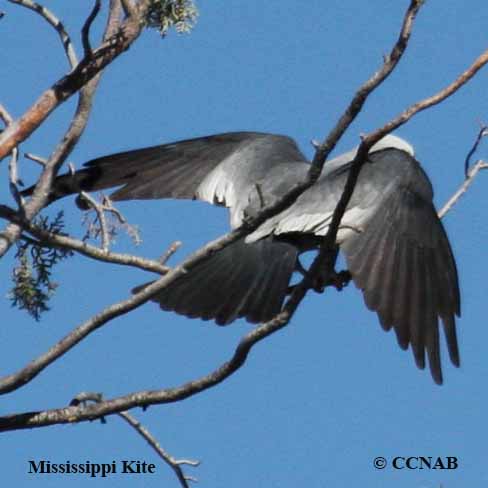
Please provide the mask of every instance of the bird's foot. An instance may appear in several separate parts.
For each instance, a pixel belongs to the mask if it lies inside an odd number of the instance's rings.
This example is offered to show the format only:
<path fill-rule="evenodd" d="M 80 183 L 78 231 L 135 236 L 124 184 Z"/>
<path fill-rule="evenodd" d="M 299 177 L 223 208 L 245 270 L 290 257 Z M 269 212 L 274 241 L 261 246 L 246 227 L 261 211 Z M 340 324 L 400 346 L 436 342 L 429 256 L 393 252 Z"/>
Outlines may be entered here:
<path fill-rule="evenodd" d="M 339 272 L 335 272 L 327 278 L 323 275 L 315 277 L 312 284 L 311 288 L 315 291 L 319 293 L 323 293 L 327 287 L 332 286 L 338 291 L 342 291 L 349 283 L 352 278 L 351 273 L 347 270 L 343 270 Z M 290 285 L 287 289 L 287 295 L 291 294 L 298 285 Z"/>
<path fill-rule="evenodd" d="M 333 272 L 327 276 L 323 275 L 319 275 L 315 277 L 313 282 L 312 287 L 315 291 L 319 293 L 323 293 L 326 287 L 333 286 L 336 290 L 341 291 L 349 283 L 352 278 L 351 273 L 347 270 L 343 270 L 338 272 Z"/>

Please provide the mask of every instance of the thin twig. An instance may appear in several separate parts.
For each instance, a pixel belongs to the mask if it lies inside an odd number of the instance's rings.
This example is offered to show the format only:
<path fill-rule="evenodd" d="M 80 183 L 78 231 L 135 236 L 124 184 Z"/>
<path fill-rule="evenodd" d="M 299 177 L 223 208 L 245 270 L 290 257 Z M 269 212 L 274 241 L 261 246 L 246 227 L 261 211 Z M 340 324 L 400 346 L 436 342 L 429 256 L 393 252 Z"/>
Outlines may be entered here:
<path fill-rule="evenodd" d="M 6 127 L 13 123 L 13 119 L 10 114 L 5 107 L 1 104 L 0 105 L 0 118 L 4 123 L 4 124 Z"/>
<path fill-rule="evenodd" d="M 18 157 L 19 151 L 16 146 L 12 151 L 11 156 L 8 167 L 9 169 L 9 185 L 10 191 L 19 208 L 23 208 L 23 199 L 19 191 L 18 186 L 19 182 L 21 185 L 21 182 L 18 176 Z"/>
<path fill-rule="evenodd" d="M 135 245 L 139 245 L 142 241 L 139 231 L 138 226 L 129 224 L 127 220 L 118 209 L 114 207 L 110 198 L 106 196 L 102 196 L 101 203 L 97 202 L 93 199 L 89 197 L 87 193 L 81 192 L 76 199 L 76 203 L 82 210 L 95 209 L 96 213 L 96 217 L 91 222 L 89 214 L 84 215 L 82 223 L 87 225 L 87 230 L 83 240 L 84 241 L 91 237 L 96 238 L 101 234 L 102 240 L 102 248 L 105 244 L 105 249 L 108 249 L 107 245 L 111 242 L 121 227 L 129 236 L 133 241 Z M 74 174 L 75 170 L 70 168 L 70 174 Z M 110 216 L 108 221 L 105 215 L 107 212 Z"/>
<path fill-rule="evenodd" d="M 82 43 L 84 50 L 84 54 L 86 58 L 91 58 L 93 55 L 93 53 L 89 37 L 90 35 L 90 31 L 92 24 L 97 16 L 100 10 L 101 6 L 101 0 L 95 0 L 95 3 L 81 30 Z"/>
<path fill-rule="evenodd" d="M 66 56 L 71 67 L 73 69 L 78 65 L 78 59 L 69 35 L 64 27 L 63 23 L 47 8 L 31 0 L 8 0 L 12 3 L 20 5 L 34 11 L 43 17 L 58 33 L 62 43 Z"/>
<path fill-rule="evenodd" d="M 469 187 L 473 182 L 479 171 L 484 169 L 488 169 L 488 163 L 480 160 L 468 170 L 468 175 L 464 180 L 460 187 L 449 199 L 438 213 L 439 218 L 443 218 L 454 206 L 459 200 L 463 194 L 467 191 Z"/>
<path fill-rule="evenodd" d="M 320 174 L 323 165 L 328 156 L 344 133 L 348 128 L 361 110 L 367 98 L 392 72 L 396 67 L 407 47 L 411 34 L 415 18 L 424 2 L 424 0 L 412 0 L 405 14 L 399 36 L 389 55 L 385 56 L 382 67 L 369 78 L 358 90 L 351 101 L 349 105 L 335 126 L 326 138 L 324 142 L 319 145 L 316 150 L 309 173 L 311 177 Z"/>
<path fill-rule="evenodd" d="M 37 163 L 42 166 L 44 166 L 47 164 L 47 160 L 46 159 L 39 156 L 37 156 L 31 153 L 24 153 L 24 157 Z"/>
<path fill-rule="evenodd" d="M 132 415 L 126 411 L 116 413 L 125 421 L 143 438 L 156 453 L 175 473 L 179 481 L 183 488 L 189 488 L 188 480 L 196 481 L 195 478 L 187 476 L 183 473 L 182 466 L 185 465 L 196 467 L 200 465 L 199 461 L 184 459 L 176 459 L 164 450 L 156 439 L 145 426 L 144 426 Z M 98 404 L 103 401 L 103 394 L 95 392 L 80 392 L 70 401 L 70 406 L 81 406 L 86 407 L 91 402 Z"/>
<path fill-rule="evenodd" d="M 23 217 L 12 209 L 4 205 L 0 205 L 0 217 L 8 220 L 18 225 L 38 240 L 39 245 L 50 246 L 73 251 L 90 258 L 103 262 L 134 267 L 146 271 L 162 274 L 166 274 L 170 269 L 156 260 L 151 260 L 132 255 L 109 252 L 104 251 L 100 248 L 69 236 L 52 233 L 38 227 L 22 218 Z"/>
<path fill-rule="evenodd" d="M 11 155 L 8 166 L 9 170 L 9 188 L 11 193 L 19 208 L 19 209 L 23 209 L 23 200 L 18 189 L 18 184 L 21 183 L 18 176 L 18 159 L 19 151 L 17 146 L 12 149 Z M 0 119 L 4 122 L 5 127 L 9 127 L 13 123 L 13 119 L 9 112 L 4 106 L 0 104 Z"/>
<path fill-rule="evenodd" d="M 424 99 L 412 105 L 390 121 L 381 128 L 374 131 L 364 138 L 363 142 L 370 147 L 386 135 L 409 121 L 412 117 L 418 113 L 442 102 L 460 89 L 465 84 L 475 76 L 478 71 L 488 63 L 488 48 L 460 75 L 449 85 L 432 96 Z"/>
<path fill-rule="evenodd" d="M 162 448 L 156 438 L 151 434 L 147 428 L 143 426 L 140 422 L 127 411 L 122 411 L 117 414 L 122 418 L 142 436 L 164 462 L 166 462 L 175 473 L 180 483 L 183 488 L 189 488 L 188 480 L 195 481 L 195 478 L 186 476 L 183 471 L 182 466 L 187 465 L 195 467 L 199 466 L 200 462 L 192 460 L 179 460 L 174 458 Z"/>
<path fill-rule="evenodd" d="M 110 244 L 110 238 L 108 230 L 103 206 L 99 204 L 87 193 L 81 190 L 79 197 L 83 200 L 88 203 L 88 206 L 95 210 L 100 225 L 101 243 L 102 250 L 105 252 L 108 252 Z"/>
<path fill-rule="evenodd" d="M 182 242 L 180 241 L 174 241 L 165 252 L 158 260 L 162 265 L 165 265 L 167 262 L 176 251 L 182 246 Z"/>
<path fill-rule="evenodd" d="M 465 176 L 467 179 L 469 175 L 469 171 L 470 163 L 472 157 L 478 149 L 479 146 L 483 137 L 488 136 L 488 127 L 484 125 L 483 125 L 480 130 L 472 147 L 468 153 L 466 157 L 464 167 Z"/>
<path fill-rule="evenodd" d="M 117 219 L 120 224 L 126 224 L 127 220 L 123 215 L 113 204 L 112 200 L 108 196 L 104 195 L 102 201 L 102 205 L 104 210 L 113 214 Z"/>

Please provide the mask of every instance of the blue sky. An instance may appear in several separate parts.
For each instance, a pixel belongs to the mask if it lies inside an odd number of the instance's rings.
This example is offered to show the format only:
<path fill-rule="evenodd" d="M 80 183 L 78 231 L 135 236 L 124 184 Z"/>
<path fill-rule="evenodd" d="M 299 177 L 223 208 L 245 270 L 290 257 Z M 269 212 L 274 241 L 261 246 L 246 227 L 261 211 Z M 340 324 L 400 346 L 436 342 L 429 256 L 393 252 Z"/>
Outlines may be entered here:
<path fill-rule="evenodd" d="M 482 175 L 445 221 L 459 268 L 463 314 L 458 323 L 462 368 L 451 367 L 442 344 L 445 385 L 436 387 L 428 372 L 417 371 L 410 352 L 401 352 L 392 333 L 382 332 L 375 314 L 367 311 L 357 290 L 351 285 L 344 291 L 307 296 L 289 327 L 255 347 L 245 367 L 222 385 L 183 402 L 134 412 L 173 456 L 200 459 L 203 465 L 187 472 L 197 477 L 201 487 L 280 486 L 339 487 L 357 484 L 368 487 L 431 488 L 481 487 L 487 484 L 485 426 L 488 397 L 483 386 L 488 375 L 486 313 L 488 175 Z M 323 139 L 357 88 L 377 68 L 397 36 L 407 1 L 317 1 L 246 2 L 216 0 L 199 2 L 200 19 L 191 35 L 170 35 L 162 41 L 155 32 L 148 32 L 104 73 L 89 126 L 69 160 L 78 165 L 91 158 L 113 152 L 223 131 L 251 130 L 290 134 L 311 157 L 310 139 Z M 228 329 L 162 312 L 148 304 L 133 313 L 106 325 L 22 389 L 2 398 L 1 413 L 65 406 L 80 391 L 101 391 L 108 398 L 143 389 L 170 387 L 208 373 L 228 358 L 249 325 L 241 321 Z M 120 419 L 111 416 L 105 426 L 97 422 L 2 434 L 0 468 L 6 484 L 50 487 L 94 485 L 108 487 L 179 486 L 173 474 Z M 444 87 L 487 46 L 482 0 L 471 0 L 470 7 L 453 0 L 426 3 L 416 23 L 409 49 L 394 74 L 376 91 L 337 149 L 339 153 L 356 144 L 360 133 L 374 129 L 412 103 Z M 7 298 L 13 253 L 2 262 L 0 350 L 0 373 L 7 374 L 26 364 L 81 322 L 108 305 L 126 298 L 133 286 L 151 278 L 140 271 L 96 263 L 78 256 L 59 266 L 55 278 L 61 285 L 48 311 L 37 324 L 24 313 L 11 308 Z M 462 181 L 464 158 L 482 122 L 487 120 L 487 68 L 468 85 L 442 105 L 421 114 L 397 132 L 412 143 L 435 188 L 437 205 L 444 203 Z M 18 117 L 44 89 L 66 72 L 66 62 L 54 31 L 32 12 L 1 2 L 6 15 L 0 22 L 1 102 Z M 119 236 L 115 250 L 156 258 L 177 238 L 185 243 L 173 262 L 227 230 L 227 213 L 200 202 L 123 202 L 120 207 L 131 222 L 139 224 L 144 242 L 136 250 L 125 236 Z M 84 476 L 28 475 L 28 460 L 105 462 L 134 459 L 157 463 L 157 474 L 88 480 Z M 375 456 L 457 456 L 459 464 L 457 471 L 373 469 Z M 47 157 L 63 132 L 74 109 L 74 99 L 56 111 L 45 124 L 20 149 Z M 89 9 L 87 2 L 47 2 L 75 36 Z M 68 199 L 51 210 L 65 209 L 69 231 L 82 236 L 81 214 Z M 21 178 L 30 183 L 38 172 L 33 162 L 22 161 Z M 9 198 L 5 163 L 0 166 L 3 201 Z M 488 158 L 486 142 L 478 156 Z"/>

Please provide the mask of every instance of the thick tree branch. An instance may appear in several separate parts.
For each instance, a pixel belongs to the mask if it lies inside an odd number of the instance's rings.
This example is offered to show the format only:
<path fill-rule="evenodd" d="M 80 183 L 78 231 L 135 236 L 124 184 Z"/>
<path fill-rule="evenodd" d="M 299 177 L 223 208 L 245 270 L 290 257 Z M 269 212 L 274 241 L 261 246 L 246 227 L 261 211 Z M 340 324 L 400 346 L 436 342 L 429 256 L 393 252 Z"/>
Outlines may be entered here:
<path fill-rule="evenodd" d="M 183 274 L 194 265 L 204 259 L 211 253 L 216 252 L 224 247 L 230 241 L 235 240 L 235 235 L 243 235 L 243 230 L 237 230 L 211 242 L 194 253 L 182 263 L 167 272 L 164 276 L 145 288 L 140 292 L 125 300 L 108 307 L 76 328 L 45 353 L 29 363 L 26 367 L 15 373 L 0 379 L 0 394 L 7 393 L 27 384 L 44 369 L 68 351 L 91 333 L 114 318 L 123 315 L 145 303 L 166 286 L 170 286 L 173 281 Z"/>
<path fill-rule="evenodd" d="M 99 82 L 100 76 L 96 75 L 81 88 L 76 112 L 66 133 L 45 165 L 41 174 L 32 198 L 23 207 L 23 216 L 28 222 L 44 207 L 47 201 L 50 187 L 54 178 L 62 165 L 78 141 L 86 126 L 91 109 L 93 97 Z M 21 233 L 21 229 L 18 225 L 10 224 L 0 234 L 0 258 L 5 254 Z M 111 0 L 111 8 L 104 35 L 104 39 L 109 38 L 119 29 L 120 3 Z M 17 140 L 15 136 L 18 132 L 18 127 L 22 125 L 21 119 L 10 124 L 4 132 L 0 134 L 0 141 L 4 140 L 10 148 L 6 154 L 16 147 L 17 143 L 10 147 L 12 140 Z M 7 134 L 12 130 L 13 138 Z"/>
<path fill-rule="evenodd" d="M 142 15 L 149 4 L 149 0 L 141 0 L 139 9 L 140 17 L 127 17 L 124 21 L 115 31 L 111 31 L 102 44 L 92 52 L 92 56 L 84 58 L 73 71 L 63 77 L 41 95 L 22 117 L 17 120 L 6 130 L 0 136 L 0 161 L 15 147 L 33 133 L 37 129 L 52 111 L 78 91 L 97 75 L 110 63 L 123 52 L 127 50 L 140 34 L 143 27 Z"/>

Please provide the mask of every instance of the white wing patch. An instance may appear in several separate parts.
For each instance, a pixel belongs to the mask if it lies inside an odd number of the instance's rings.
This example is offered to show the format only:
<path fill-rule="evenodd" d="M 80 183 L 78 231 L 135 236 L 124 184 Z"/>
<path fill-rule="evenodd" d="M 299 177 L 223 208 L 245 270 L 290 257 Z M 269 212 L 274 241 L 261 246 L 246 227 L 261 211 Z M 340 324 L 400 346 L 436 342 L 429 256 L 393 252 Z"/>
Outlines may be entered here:
<path fill-rule="evenodd" d="M 332 212 L 325 214 L 312 214 L 290 215 L 277 223 L 268 221 L 266 222 L 247 237 L 245 242 L 254 242 L 270 234 L 278 235 L 297 232 L 300 233 L 313 234 L 317 236 L 326 236 L 332 219 Z M 356 208 L 358 207 L 346 211 L 342 219 L 337 235 L 337 243 L 341 244 L 350 237 L 359 233 L 363 232 L 365 226 L 373 215 L 375 210 L 371 207 L 365 208 Z"/>
<path fill-rule="evenodd" d="M 228 207 L 235 203 L 235 194 L 232 182 L 226 174 L 223 167 L 219 165 L 207 175 L 197 188 L 196 195 L 199 199 L 206 201 L 212 204 L 217 204 L 224 205 Z"/>
<path fill-rule="evenodd" d="M 238 175 L 234 174 L 240 169 L 240 160 L 238 155 L 232 154 L 207 175 L 198 187 L 195 195 L 197 198 L 210 203 L 224 206 L 230 208 L 230 223 L 232 228 L 238 228 L 242 223 L 244 212 L 244 208 L 247 204 L 247 200 L 237 190 L 234 181 L 239 181 Z"/>

